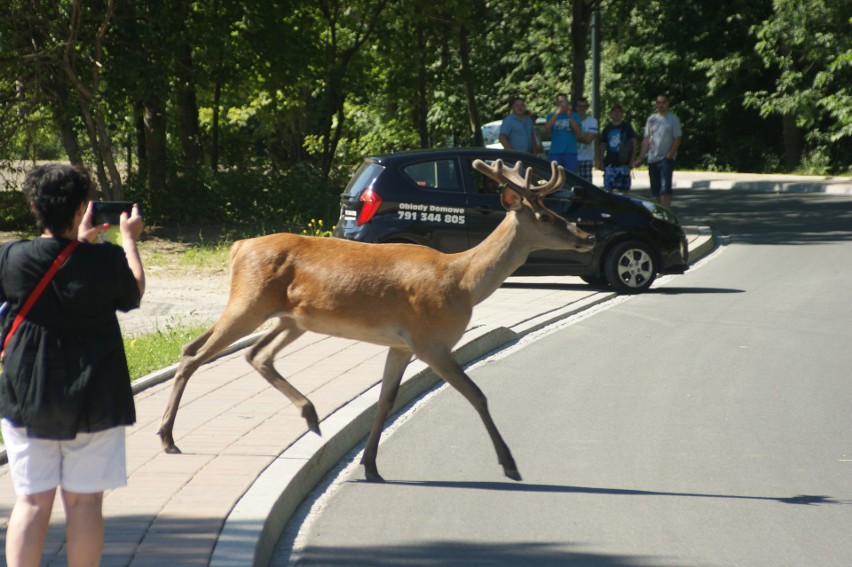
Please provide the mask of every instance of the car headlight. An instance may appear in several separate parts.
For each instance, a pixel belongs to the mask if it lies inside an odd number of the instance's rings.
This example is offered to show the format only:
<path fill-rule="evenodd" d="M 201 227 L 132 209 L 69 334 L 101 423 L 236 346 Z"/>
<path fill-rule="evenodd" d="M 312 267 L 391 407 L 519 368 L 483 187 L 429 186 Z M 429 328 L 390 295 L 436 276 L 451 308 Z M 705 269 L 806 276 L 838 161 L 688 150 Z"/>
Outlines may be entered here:
<path fill-rule="evenodd" d="M 649 211 L 652 216 L 658 219 L 674 224 L 678 224 L 677 218 L 671 210 L 659 204 L 647 201 L 642 201 L 643 206 Z"/>

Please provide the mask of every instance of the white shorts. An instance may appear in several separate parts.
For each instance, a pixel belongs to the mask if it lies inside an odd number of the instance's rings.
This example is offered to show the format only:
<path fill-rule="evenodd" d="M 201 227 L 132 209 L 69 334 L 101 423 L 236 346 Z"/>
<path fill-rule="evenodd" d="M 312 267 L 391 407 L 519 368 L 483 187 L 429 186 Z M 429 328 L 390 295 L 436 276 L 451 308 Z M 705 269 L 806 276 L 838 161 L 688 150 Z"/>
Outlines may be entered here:
<path fill-rule="evenodd" d="M 126 485 L 125 427 L 117 427 L 95 433 L 78 433 L 74 440 L 56 440 L 32 438 L 28 437 L 25 428 L 18 428 L 6 419 L 2 419 L 2 431 L 15 492 L 18 496 L 35 494 L 53 489 L 60 485 L 64 491 L 86 494 L 96 493 Z"/>

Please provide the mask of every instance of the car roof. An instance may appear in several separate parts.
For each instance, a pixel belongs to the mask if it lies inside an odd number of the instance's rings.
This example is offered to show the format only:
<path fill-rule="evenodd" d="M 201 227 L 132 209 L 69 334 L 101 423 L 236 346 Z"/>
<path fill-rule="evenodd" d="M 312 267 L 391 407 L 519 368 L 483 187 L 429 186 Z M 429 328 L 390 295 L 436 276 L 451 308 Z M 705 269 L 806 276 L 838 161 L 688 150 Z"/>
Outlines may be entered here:
<path fill-rule="evenodd" d="M 408 150 L 386 154 L 377 154 L 365 156 L 364 161 L 372 161 L 387 166 L 391 166 L 411 161 L 419 161 L 423 159 L 446 159 L 458 157 L 474 157 L 490 159 L 510 159 L 530 165 L 534 163 L 548 169 L 549 163 L 542 159 L 528 153 L 498 149 L 479 147 L 472 148 L 453 148 Z"/>

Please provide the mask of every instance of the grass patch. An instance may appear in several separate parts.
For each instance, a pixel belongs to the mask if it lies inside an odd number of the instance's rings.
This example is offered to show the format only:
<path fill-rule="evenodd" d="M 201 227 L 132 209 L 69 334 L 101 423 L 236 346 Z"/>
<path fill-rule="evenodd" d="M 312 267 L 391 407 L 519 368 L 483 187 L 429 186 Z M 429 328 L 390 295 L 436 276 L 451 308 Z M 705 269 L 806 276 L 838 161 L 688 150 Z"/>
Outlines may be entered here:
<path fill-rule="evenodd" d="M 183 274 L 201 272 L 219 272 L 228 271 L 230 242 L 226 242 L 210 245 L 187 244 L 164 241 L 143 241 L 139 245 L 140 255 L 146 269 L 151 269 L 152 274 L 161 271 Z"/>
<path fill-rule="evenodd" d="M 179 359 L 183 346 L 196 338 L 206 331 L 210 325 L 199 322 L 182 323 L 176 322 L 170 322 L 153 332 L 124 337 L 124 344 L 131 380 L 135 380 L 155 371 L 177 363 Z"/>

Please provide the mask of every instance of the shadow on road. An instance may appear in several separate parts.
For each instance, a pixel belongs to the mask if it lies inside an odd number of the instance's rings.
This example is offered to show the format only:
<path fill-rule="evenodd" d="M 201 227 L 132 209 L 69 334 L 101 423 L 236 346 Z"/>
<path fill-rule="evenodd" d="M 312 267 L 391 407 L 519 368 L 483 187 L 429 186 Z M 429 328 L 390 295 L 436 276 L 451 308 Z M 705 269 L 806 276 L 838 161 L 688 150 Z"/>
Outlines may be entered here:
<path fill-rule="evenodd" d="M 652 496 L 702 498 L 766 501 L 772 501 L 786 504 L 809 505 L 836 504 L 850 504 L 850 501 L 841 501 L 829 496 L 815 495 L 799 495 L 788 497 L 754 496 L 695 493 L 650 491 L 627 489 L 555 485 L 499 482 L 434 481 L 386 481 L 385 485 L 418 486 L 438 488 L 455 488 L 473 490 L 482 490 L 516 492 L 545 493 L 609 495 L 620 496 Z M 365 480 L 353 480 L 352 483 L 365 483 Z"/>
<path fill-rule="evenodd" d="M 673 208 L 682 224 L 689 225 L 709 226 L 726 236 L 729 242 L 751 244 L 790 244 L 797 245 L 818 244 L 852 240 L 852 199 L 846 196 L 816 194 L 758 193 L 735 191 L 690 190 L 675 190 Z"/>
<path fill-rule="evenodd" d="M 685 287 L 670 287 L 665 287 L 653 288 L 644 293 L 650 294 L 665 295 L 681 295 L 692 294 L 696 295 L 707 294 L 726 294 L 743 293 L 746 291 L 741 289 L 719 288 Z"/>
<path fill-rule="evenodd" d="M 308 548 L 299 554 L 298 566 L 321 566 L 397 567 L 403 565 L 407 566 L 454 567 L 489 566 L 494 567 L 527 565 L 539 567 L 563 567 L 567 565 L 581 565 L 585 567 L 652 567 L 670 558 L 649 556 L 611 555 L 566 551 L 565 547 L 578 547 L 568 542 L 541 542 L 471 543 L 456 541 L 436 541 L 420 545 L 330 547 Z"/>

